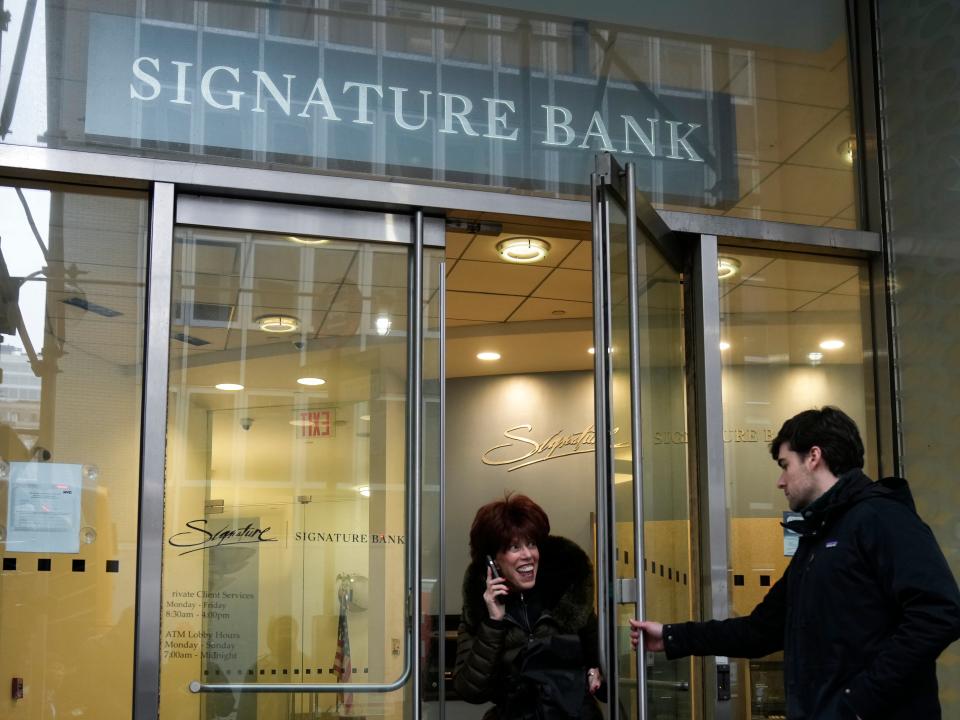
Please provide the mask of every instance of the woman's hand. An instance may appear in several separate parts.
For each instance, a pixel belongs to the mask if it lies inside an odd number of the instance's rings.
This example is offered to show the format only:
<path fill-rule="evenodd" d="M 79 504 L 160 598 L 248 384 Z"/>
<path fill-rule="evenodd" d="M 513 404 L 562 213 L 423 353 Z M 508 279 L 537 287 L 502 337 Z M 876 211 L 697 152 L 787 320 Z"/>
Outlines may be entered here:
<path fill-rule="evenodd" d="M 505 579 L 501 577 L 494 577 L 490 568 L 488 566 L 487 570 L 486 589 L 483 596 L 490 618 L 494 620 L 501 620 L 505 615 L 505 609 L 502 601 L 509 592 Z"/>
<path fill-rule="evenodd" d="M 598 668 L 590 668 L 587 672 L 588 690 L 591 695 L 595 694 L 602 684 L 602 676 Z"/>

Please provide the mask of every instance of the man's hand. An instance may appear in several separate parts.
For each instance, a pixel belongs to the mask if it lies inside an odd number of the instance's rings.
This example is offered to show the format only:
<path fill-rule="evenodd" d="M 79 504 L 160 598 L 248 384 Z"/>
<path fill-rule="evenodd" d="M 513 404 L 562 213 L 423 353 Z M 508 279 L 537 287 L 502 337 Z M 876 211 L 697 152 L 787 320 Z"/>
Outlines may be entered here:
<path fill-rule="evenodd" d="M 651 651 L 664 651 L 663 634 L 663 624 L 651 621 L 639 621 L 634 619 L 630 619 L 631 631 L 631 640 L 634 651 L 638 647 L 641 630 L 644 635 L 644 645 L 646 650 Z"/>

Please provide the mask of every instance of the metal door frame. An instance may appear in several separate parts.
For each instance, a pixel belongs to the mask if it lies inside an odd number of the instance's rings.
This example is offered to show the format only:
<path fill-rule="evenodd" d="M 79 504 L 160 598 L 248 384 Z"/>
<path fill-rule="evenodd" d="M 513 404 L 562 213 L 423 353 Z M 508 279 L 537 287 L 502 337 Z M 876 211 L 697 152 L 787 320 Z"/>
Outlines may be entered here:
<path fill-rule="evenodd" d="M 421 674 L 419 670 L 419 644 L 421 621 L 421 511 L 423 412 L 423 247 L 444 247 L 444 220 L 425 216 L 422 208 L 403 214 L 191 195 L 178 195 L 173 183 L 153 183 L 148 247 L 147 322 L 142 419 L 140 496 L 136 601 L 134 693 L 133 716 L 137 720 L 155 720 L 159 716 L 161 639 L 161 572 L 162 568 L 168 377 L 170 344 L 173 243 L 176 224 L 290 234 L 306 234 L 405 245 L 412 249 L 408 256 L 407 431 L 405 470 L 407 479 L 406 638 L 403 669 L 399 678 L 389 683 L 189 683 L 192 693 L 333 693 L 338 691 L 385 693 L 408 687 L 413 698 L 411 720 L 421 717 Z"/>

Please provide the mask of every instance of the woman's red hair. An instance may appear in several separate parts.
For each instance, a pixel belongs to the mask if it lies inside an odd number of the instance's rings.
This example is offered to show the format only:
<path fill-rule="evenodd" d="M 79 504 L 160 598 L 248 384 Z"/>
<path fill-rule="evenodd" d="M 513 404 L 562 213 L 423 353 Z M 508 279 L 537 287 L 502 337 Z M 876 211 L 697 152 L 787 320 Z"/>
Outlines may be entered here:
<path fill-rule="evenodd" d="M 507 493 L 503 500 L 494 501 L 481 507 L 477 512 L 470 530 L 470 548 L 471 558 L 475 561 L 487 555 L 493 556 L 505 549 L 515 540 L 520 539 L 538 543 L 550 534 L 550 525 L 548 517 L 542 508 L 526 495 Z"/>

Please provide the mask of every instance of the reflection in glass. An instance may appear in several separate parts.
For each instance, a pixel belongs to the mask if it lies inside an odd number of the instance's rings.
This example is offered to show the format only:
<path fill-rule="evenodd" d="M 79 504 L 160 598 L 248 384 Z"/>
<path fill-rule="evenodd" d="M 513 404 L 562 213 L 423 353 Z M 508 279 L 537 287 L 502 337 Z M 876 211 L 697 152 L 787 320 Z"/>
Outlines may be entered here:
<path fill-rule="evenodd" d="M 7 678 L 23 678 L 24 694 L 20 700 L 5 700 L 5 708 L 22 718 L 82 717 L 125 718 L 131 713 L 140 432 L 143 362 L 147 200 L 142 194 L 101 191 L 91 194 L 54 188 L 0 185 L 0 489 L 0 551 L 4 557 L 0 587 L 0 672 Z"/>
<path fill-rule="evenodd" d="M 194 679 L 207 683 L 390 683 L 401 677 L 406 651 L 406 497 L 407 247 L 334 240 L 310 245 L 300 238 L 178 227 L 175 241 L 165 522 L 163 646 L 161 717 L 175 718 L 201 711 L 201 717 L 293 718 L 305 713 L 336 713 L 399 718 L 403 694 L 189 694 L 187 684 Z M 258 319 L 280 316 L 296 320 L 293 332 L 269 332 Z M 376 326 L 378 317 L 391 318 L 392 331 L 382 335 Z M 243 387 L 231 393 L 215 389 L 226 381 Z M 323 385 L 298 383 L 304 377 L 323 378 Z"/>
<path fill-rule="evenodd" d="M 866 300 L 867 270 L 862 262 L 795 254 L 760 252 L 731 247 L 720 249 L 719 282 L 725 463 L 730 535 L 731 606 L 733 615 L 747 615 L 783 573 L 789 561 L 781 524 L 787 505 L 775 482 L 779 473 L 768 448 L 784 420 L 805 409 L 829 404 L 839 406 L 857 422 L 866 446 L 866 473 L 873 474 L 877 455 L 868 397 L 873 383 L 871 365 L 865 361 L 864 349 L 871 346 Z M 762 718 L 785 713 L 781 652 L 744 664 L 743 688 L 734 687 L 734 704 L 739 718 Z M 842 347 L 828 343 L 825 350 L 823 342 L 842 339 Z"/>
<path fill-rule="evenodd" d="M 844 7 L 842 0 L 799 5 L 786 21 L 773 4 L 751 7 L 750 14 L 691 12 L 686 3 L 618 7 L 614 18 L 603 3 L 581 6 L 578 18 L 476 5 L 469 9 L 405 0 L 347 0 L 246 3 L 182 0 L 125 4 L 94 0 L 82 6 L 41 3 L 29 22 L 26 0 L 6 4 L 12 15 L 0 52 L 0 92 L 15 98 L 9 127 L 0 128 L 3 143 L 86 149 L 107 147 L 130 154 L 259 166 L 275 166 L 469 184 L 561 197 L 586 198 L 594 154 L 607 150 L 637 164 L 638 187 L 659 207 L 848 229 L 857 225 L 854 185 L 855 150 Z M 10 71 L 22 27 L 27 27 L 24 72 L 18 85 Z"/>

